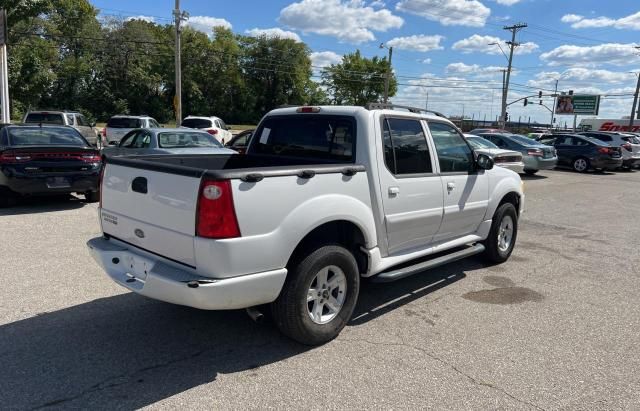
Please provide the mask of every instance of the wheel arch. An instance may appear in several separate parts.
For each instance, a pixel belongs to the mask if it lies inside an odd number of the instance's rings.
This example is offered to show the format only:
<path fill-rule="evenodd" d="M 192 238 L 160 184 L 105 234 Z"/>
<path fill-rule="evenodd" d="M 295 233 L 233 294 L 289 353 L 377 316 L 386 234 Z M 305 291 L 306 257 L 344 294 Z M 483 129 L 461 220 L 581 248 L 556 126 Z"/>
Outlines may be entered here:
<path fill-rule="evenodd" d="M 520 194 L 514 191 L 510 191 L 502 196 L 502 197 L 496 208 L 497 209 L 501 206 L 506 203 L 510 203 L 513 204 L 516 210 L 516 214 L 519 216 L 520 212 L 521 196 Z"/>

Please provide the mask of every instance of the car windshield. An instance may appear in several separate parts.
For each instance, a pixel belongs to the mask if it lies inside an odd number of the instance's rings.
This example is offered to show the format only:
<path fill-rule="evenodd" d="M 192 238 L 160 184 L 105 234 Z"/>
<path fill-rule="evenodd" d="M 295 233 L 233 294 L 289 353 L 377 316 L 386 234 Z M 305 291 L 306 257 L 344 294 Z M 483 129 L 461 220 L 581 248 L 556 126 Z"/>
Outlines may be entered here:
<path fill-rule="evenodd" d="M 32 123 L 53 124 L 64 125 L 63 115 L 59 113 L 31 113 L 26 116 L 25 123 Z"/>
<path fill-rule="evenodd" d="M 175 132 L 163 132 L 158 134 L 158 146 L 164 148 L 176 148 L 199 147 L 222 147 L 222 145 L 213 137 L 207 133 L 201 132 L 181 132 L 177 131 Z"/>
<path fill-rule="evenodd" d="M 192 118 L 188 118 L 184 120 L 183 121 L 181 125 L 184 126 L 182 127 L 201 129 L 208 128 L 212 127 L 212 123 L 211 120 L 205 119 Z"/>
<path fill-rule="evenodd" d="M 112 118 L 107 121 L 106 127 L 111 128 L 142 128 L 142 120 L 135 118 L 119 117 L 115 117 L 117 118 Z"/>
<path fill-rule="evenodd" d="M 487 140 L 481 137 L 475 136 L 471 137 L 470 135 L 470 137 L 466 137 L 466 139 L 471 145 L 474 149 L 495 149 L 499 148 L 498 146 Z"/>
<path fill-rule="evenodd" d="M 527 137 L 519 135 L 513 134 L 509 134 L 508 138 L 517 143 L 526 146 L 539 146 L 542 145 L 538 142 Z"/>
<path fill-rule="evenodd" d="M 40 145 L 59 145 L 82 146 L 87 146 L 87 144 L 80 134 L 76 130 L 69 128 L 26 127 L 17 127 L 8 129 L 9 139 L 10 145 L 17 146 Z"/>

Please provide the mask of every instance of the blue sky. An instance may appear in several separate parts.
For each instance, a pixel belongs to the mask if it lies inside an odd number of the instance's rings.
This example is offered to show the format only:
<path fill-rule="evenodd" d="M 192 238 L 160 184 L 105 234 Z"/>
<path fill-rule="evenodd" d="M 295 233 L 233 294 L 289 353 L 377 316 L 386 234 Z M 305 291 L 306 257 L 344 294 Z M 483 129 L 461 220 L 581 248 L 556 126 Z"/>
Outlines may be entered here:
<path fill-rule="evenodd" d="M 633 46 L 640 46 L 640 1 L 564 0 L 240 0 L 231 1 L 182 0 L 180 7 L 191 15 L 188 25 L 208 33 L 215 24 L 230 27 L 236 33 L 286 36 L 305 42 L 311 48 L 313 65 L 319 67 L 338 61 L 341 55 L 360 49 L 366 56 L 385 55 L 387 51 L 379 48 L 381 42 L 394 47 L 393 65 L 400 84 L 399 92 L 393 101 L 423 107 L 428 102 L 429 108 L 451 115 L 464 115 L 476 118 L 494 118 L 499 113 L 502 76 L 500 70 L 506 66 L 506 60 L 497 46 L 488 44 L 498 42 L 507 51 L 504 41 L 511 35 L 502 26 L 523 22 L 529 25 L 516 35 L 521 44 L 516 51 L 508 101 L 543 91 L 550 94 L 557 78 L 559 90 L 603 95 L 600 117 L 619 118 L 629 114 L 636 80 L 634 72 L 640 72 L 640 51 Z M 174 0 L 92 0 L 93 4 L 107 15 L 144 18 L 162 24 L 170 24 Z M 517 102 L 508 110 L 512 119 L 548 121 L 550 116 L 547 110 L 537 105 L 524 107 Z M 559 121 L 573 121 L 570 117 L 557 116 Z M 551 98 L 545 98 L 545 103 L 551 104 Z"/>

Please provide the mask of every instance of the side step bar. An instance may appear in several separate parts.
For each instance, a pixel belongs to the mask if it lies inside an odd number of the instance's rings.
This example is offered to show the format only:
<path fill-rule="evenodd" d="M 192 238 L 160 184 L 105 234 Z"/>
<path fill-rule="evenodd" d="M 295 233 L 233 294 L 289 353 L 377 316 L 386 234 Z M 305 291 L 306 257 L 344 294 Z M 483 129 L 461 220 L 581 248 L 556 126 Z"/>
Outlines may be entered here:
<path fill-rule="evenodd" d="M 390 271 L 383 272 L 372 278 L 373 282 L 381 283 L 392 282 L 424 271 L 430 269 L 480 253 L 485 250 L 485 246 L 479 243 L 464 249 L 426 261 L 422 261 L 414 265 L 409 266 Z"/>

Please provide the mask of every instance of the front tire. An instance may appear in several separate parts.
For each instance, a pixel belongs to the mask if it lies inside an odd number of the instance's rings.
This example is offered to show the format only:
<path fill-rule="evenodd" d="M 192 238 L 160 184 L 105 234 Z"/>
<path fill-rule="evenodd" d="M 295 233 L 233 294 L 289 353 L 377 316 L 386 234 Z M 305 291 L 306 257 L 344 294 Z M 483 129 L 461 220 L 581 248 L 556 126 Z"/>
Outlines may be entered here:
<path fill-rule="evenodd" d="M 584 173 L 588 171 L 590 167 L 590 165 L 589 160 L 583 157 L 579 157 L 574 160 L 572 165 L 575 172 Z"/>
<path fill-rule="evenodd" d="M 491 263 L 502 263 L 509 258 L 513 250 L 516 241 L 518 229 L 518 217 L 516 209 L 514 205 L 510 203 L 504 203 L 498 208 L 494 214 L 490 231 L 488 238 L 484 241 L 485 249 L 483 257 Z"/>
<path fill-rule="evenodd" d="M 359 270 L 354 256 L 345 247 L 334 245 L 327 245 L 310 252 L 289 267 L 288 277 L 277 300 L 272 303 L 272 312 L 274 320 L 281 332 L 291 338 L 305 345 L 319 345 L 334 339 L 350 320 L 358 298 L 360 282 Z"/>
<path fill-rule="evenodd" d="M 535 170 L 525 169 L 524 171 L 526 175 L 532 175 L 536 174 L 539 170 Z"/>

